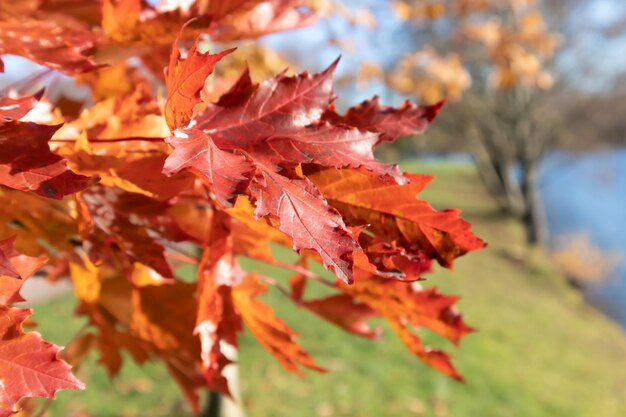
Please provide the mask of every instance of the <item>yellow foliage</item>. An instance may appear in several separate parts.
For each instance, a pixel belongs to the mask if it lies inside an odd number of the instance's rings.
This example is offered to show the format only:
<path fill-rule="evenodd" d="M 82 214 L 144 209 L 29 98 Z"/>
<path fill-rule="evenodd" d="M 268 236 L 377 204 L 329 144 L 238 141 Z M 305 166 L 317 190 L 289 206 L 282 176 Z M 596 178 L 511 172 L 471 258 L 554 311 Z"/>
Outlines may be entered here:
<path fill-rule="evenodd" d="M 513 87 L 519 84 L 548 90 L 553 84 L 553 79 L 549 72 L 544 69 L 544 60 L 553 55 L 560 41 L 559 36 L 548 31 L 541 13 L 538 9 L 524 9 L 513 13 L 513 22 L 506 25 L 498 18 L 492 18 L 480 23 L 468 23 L 461 30 L 461 34 L 471 40 L 478 41 L 486 47 L 494 67 L 490 79 L 491 85 L 496 88 L 505 89 Z M 515 8 L 528 7 L 532 2 L 525 1 L 512 3 Z"/>
<path fill-rule="evenodd" d="M 363 26 L 372 29 L 376 28 L 378 25 L 376 18 L 372 12 L 368 8 L 351 9 L 347 7 L 338 0 L 307 0 L 306 5 L 312 10 L 323 15 L 330 15 L 334 14 L 340 16 L 348 22 L 353 25 Z"/>
<path fill-rule="evenodd" d="M 359 69 L 357 73 L 356 81 L 358 88 L 364 88 L 370 81 L 375 80 L 380 80 L 384 79 L 384 70 L 380 66 L 373 62 L 365 62 Z"/>
<path fill-rule="evenodd" d="M 440 55 L 430 47 L 426 47 L 402 59 L 393 72 L 389 80 L 390 85 L 399 92 L 418 96 L 426 104 L 433 104 L 445 98 L 452 100 L 458 100 L 462 94 L 471 84 L 471 77 L 469 73 L 464 67 L 458 54 Z"/>
<path fill-rule="evenodd" d="M 536 0 L 396 0 L 391 5 L 398 19 L 424 25 L 427 21 L 443 18 L 449 19 L 451 24 L 458 28 L 446 41 L 470 47 L 472 42 L 484 46 L 491 71 L 489 81 L 493 88 L 506 89 L 521 85 L 533 88 L 550 89 L 554 83 L 553 77 L 546 68 L 546 62 L 554 53 L 560 42 L 559 34 L 549 32 Z M 399 60 L 388 83 L 391 87 L 404 94 L 413 94 L 428 104 L 446 97 L 456 101 L 471 84 L 471 76 L 465 68 L 466 64 L 459 55 L 452 54 L 441 56 L 431 48 L 427 46 Z M 476 60 L 475 49 L 468 48 L 469 54 L 462 53 L 465 60 Z"/>
<path fill-rule="evenodd" d="M 101 281 L 99 269 L 86 257 L 83 257 L 81 265 L 77 263 L 70 263 L 69 266 L 71 278 L 74 286 L 74 292 L 77 298 L 88 303 L 93 303 L 97 301 L 100 295 L 101 285 Z"/>
<path fill-rule="evenodd" d="M 571 279 L 579 283 L 595 283 L 607 279 L 619 265 L 623 258 L 622 252 L 607 252 L 595 246 L 591 241 L 588 235 L 584 234 L 576 234 L 574 235 L 563 236 L 558 239 L 557 248 L 551 254 L 551 258 L 558 268 Z"/>
<path fill-rule="evenodd" d="M 435 20 L 443 16 L 446 11 L 446 6 L 442 0 L 431 0 L 427 1 L 422 1 L 415 3 L 411 3 L 404 1 L 395 1 L 392 6 L 395 13 L 400 20 L 411 20 L 418 19 Z"/>

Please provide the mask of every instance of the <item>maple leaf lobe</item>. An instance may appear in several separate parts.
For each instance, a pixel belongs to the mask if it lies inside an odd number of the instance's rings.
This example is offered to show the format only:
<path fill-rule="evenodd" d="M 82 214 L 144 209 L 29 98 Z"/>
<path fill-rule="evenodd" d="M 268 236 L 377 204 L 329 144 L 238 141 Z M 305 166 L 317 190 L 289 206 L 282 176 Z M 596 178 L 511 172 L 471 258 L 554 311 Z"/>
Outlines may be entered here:
<path fill-rule="evenodd" d="M 168 92 L 164 113 L 167 123 L 171 130 L 186 127 L 192 117 L 194 107 L 201 101 L 200 93 L 208 76 L 212 73 L 217 62 L 235 50 L 235 48 L 227 50 L 214 54 L 198 52 L 198 38 L 189 50 L 185 59 L 181 59 L 181 55 L 175 41 L 172 47 L 169 64 L 166 71 L 166 85 Z"/>

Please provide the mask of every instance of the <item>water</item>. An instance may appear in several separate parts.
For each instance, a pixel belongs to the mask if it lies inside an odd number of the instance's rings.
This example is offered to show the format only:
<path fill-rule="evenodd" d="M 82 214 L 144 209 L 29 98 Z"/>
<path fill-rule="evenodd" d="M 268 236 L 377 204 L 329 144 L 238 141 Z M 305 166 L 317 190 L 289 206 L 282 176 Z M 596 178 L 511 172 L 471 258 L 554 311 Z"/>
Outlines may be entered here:
<path fill-rule="evenodd" d="M 543 161 L 540 187 L 550 232 L 552 238 L 562 234 L 583 233 L 589 235 L 593 244 L 609 252 L 620 251 L 626 256 L 626 149 L 622 149 L 582 154 L 555 153 L 550 155 Z M 587 287 L 586 292 L 591 301 L 626 328 L 626 261 L 622 261 L 613 275 L 604 283 Z"/>

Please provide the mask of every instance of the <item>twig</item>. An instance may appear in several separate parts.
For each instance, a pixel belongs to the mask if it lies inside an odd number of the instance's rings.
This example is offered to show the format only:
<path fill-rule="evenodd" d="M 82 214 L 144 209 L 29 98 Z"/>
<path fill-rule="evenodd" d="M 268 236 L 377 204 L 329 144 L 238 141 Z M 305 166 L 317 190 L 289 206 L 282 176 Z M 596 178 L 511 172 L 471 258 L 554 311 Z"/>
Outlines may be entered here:
<path fill-rule="evenodd" d="M 126 138 L 118 138 L 106 139 L 92 138 L 88 139 L 88 143 L 105 143 L 128 142 L 134 141 L 147 142 L 164 142 L 164 138 L 156 137 L 128 137 Z M 52 139 L 48 142 L 59 143 L 75 143 L 78 139 L 60 139 Z"/>
<path fill-rule="evenodd" d="M 193 258 L 189 256 L 181 254 L 177 254 L 169 252 L 164 252 L 164 257 L 168 258 L 195 265 L 199 265 L 199 261 L 195 258 Z"/>

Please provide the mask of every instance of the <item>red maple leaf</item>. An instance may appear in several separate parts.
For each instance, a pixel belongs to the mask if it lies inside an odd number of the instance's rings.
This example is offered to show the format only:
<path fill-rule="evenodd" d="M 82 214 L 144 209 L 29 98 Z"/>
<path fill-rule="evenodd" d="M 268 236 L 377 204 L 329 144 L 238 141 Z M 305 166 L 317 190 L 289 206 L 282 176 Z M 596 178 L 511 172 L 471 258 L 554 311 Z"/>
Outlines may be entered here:
<path fill-rule="evenodd" d="M 205 80 L 213 71 L 215 64 L 234 49 L 225 50 L 217 54 L 203 53 L 198 53 L 198 39 L 188 51 L 186 59 L 182 59 L 175 42 L 172 48 L 169 64 L 166 70 L 166 84 L 168 91 L 167 101 L 165 105 L 165 118 L 171 130 L 186 127 L 192 116 L 194 106 L 200 102 L 200 92 L 204 86 Z"/>
<path fill-rule="evenodd" d="M 19 254 L 13 248 L 14 237 L 0 241 L 0 416 L 8 416 L 16 412 L 18 401 L 26 397 L 39 397 L 54 398 L 56 392 L 62 389 L 83 389 L 84 385 L 72 375 L 70 366 L 58 357 L 59 347 L 43 340 L 38 333 L 23 333 L 22 324 L 31 314 L 31 310 L 9 307 L 7 304 L 24 300 L 18 295 L 21 287 L 26 279 L 46 262 L 46 258 L 35 258 Z M 4 271 L 8 271 L 11 275 L 4 275 Z"/>
<path fill-rule="evenodd" d="M 53 134 L 59 129 L 60 125 L 52 126 L 42 125 L 30 122 L 16 121 L 32 109 L 41 95 L 36 96 L 19 99 L 0 99 L 0 141 L 2 145 L 2 153 L 0 157 L 0 184 L 15 189 L 25 191 L 32 191 L 42 196 L 57 199 L 84 189 L 91 183 L 90 178 L 73 173 L 67 166 L 65 159 L 51 152 L 48 143 Z"/>
<path fill-rule="evenodd" d="M 87 56 L 88 51 L 96 46 L 99 39 L 98 35 L 84 28 L 64 26 L 57 21 L 22 18 L 0 21 L 0 54 L 11 54 L 23 56 L 33 61 L 64 73 L 73 74 L 91 71 L 100 67 Z"/>

